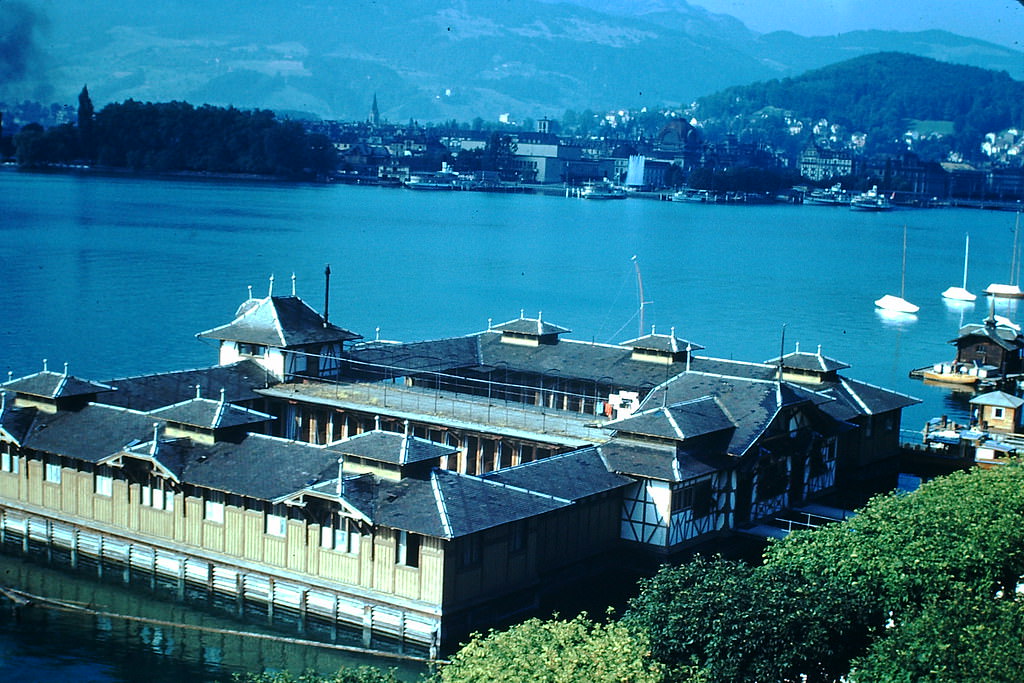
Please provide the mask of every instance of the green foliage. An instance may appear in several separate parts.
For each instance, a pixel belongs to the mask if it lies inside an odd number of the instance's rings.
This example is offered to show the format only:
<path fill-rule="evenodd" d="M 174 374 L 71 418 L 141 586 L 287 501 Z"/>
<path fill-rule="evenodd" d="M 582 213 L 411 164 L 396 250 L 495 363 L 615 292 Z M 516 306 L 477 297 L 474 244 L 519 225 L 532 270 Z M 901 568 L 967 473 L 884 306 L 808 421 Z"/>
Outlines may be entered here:
<path fill-rule="evenodd" d="M 74 162 L 82 155 L 105 166 L 152 172 L 180 171 L 214 173 L 270 175 L 293 178 L 322 175 L 335 169 L 337 160 L 334 148 L 323 135 L 308 135 L 299 122 L 278 121 L 271 111 L 246 111 L 205 105 L 197 108 L 184 102 L 144 103 L 132 101 L 108 105 L 92 118 L 88 92 L 83 89 L 78 133 L 68 137 L 71 126 L 59 126 L 43 132 L 32 131 L 17 145 L 19 163 L 26 166 Z"/>
<path fill-rule="evenodd" d="M 641 594 L 631 602 L 623 621 L 625 626 L 648 634 L 655 658 L 667 665 L 672 672 L 685 671 L 694 663 L 714 681 L 791 680 L 806 674 L 809 680 L 831 680 L 846 671 L 850 657 L 862 651 L 870 631 L 870 621 L 855 602 L 856 597 L 842 585 L 826 581 L 809 581 L 795 572 L 768 567 L 752 567 L 744 562 L 699 558 L 680 566 L 663 568 L 656 576 L 641 583 Z"/>
<path fill-rule="evenodd" d="M 952 148 L 966 155 L 975 154 L 984 134 L 1020 125 L 1024 118 L 1024 84 L 1013 80 L 1005 73 L 946 63 L 922 57 L 890 52 L 870 54 L 806 73 L 801 76 L 730 88 L 698 100 L 698 118 L 711 123 L 709 129 L 723 125 L 737 134 L 737 122 L 748 121 L 769 126 L 779 139 L 771 142 L 778 144 L 785 139 L 787 122 L 777 117 L 765 118 L 766 112 L 787 111 L 804 120 L 814 122 L 825 119 L 850 131 L 859 131 L 868 133 L 868 152 L 897 151 L 902 137 L 912 120 L 953 121 L 954 134 L 945 147 L 931 150 L 934 155 Z"/>
<path fill-rule="evenodd" d="M 504 631 L 492 631 L 486 636 L 477 634 L 452 657 L 451 663 L 443 667 L 437 677 L 438 683 L 520 683 L 539 682 L 562 683 L 654 683 L 662 680 L 662 666 L 650 659 L 648 646 L 644 637 L 631 634 L 624 626 L 615 623 L 603 624 L 592 622 L 583 614 L 569 621 L 531 619 Z"/>
<path fill-rule="evenodd" d="M 892 631 L 875 643 L 867 655 L 854 663 L 851 679 L 857 683 L 898 683 L 979 681 L 1013 683 L 1020 680 L 1024 665 L 1024 607 L 1018 602 L 975 598 L 955 603 L 937 603 L 923 610 L 921 614 Z"/>
<path fill-rule="evenodd" d="M 288 672 L 235 675 L 232 679 L 238 683 L 400 683 L 394 670 L 383 670 L 368 666 L 344 668 L 331 675 L 321 675 L 314 672 L 305 672 L 296 677 Z"/>

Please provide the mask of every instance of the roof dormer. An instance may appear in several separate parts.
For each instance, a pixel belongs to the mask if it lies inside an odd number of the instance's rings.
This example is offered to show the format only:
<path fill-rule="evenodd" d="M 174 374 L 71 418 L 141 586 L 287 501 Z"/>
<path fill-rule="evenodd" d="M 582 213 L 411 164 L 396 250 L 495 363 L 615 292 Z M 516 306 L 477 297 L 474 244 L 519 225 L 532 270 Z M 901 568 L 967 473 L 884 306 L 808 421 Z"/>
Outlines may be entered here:
<path fill-rule="evenodd" d="M 371 473 L 384 478 L 399 479 L 411 476 L 426 476 L 432 468 L 440 466 L 441 458 L 457 454 L 458 449 L 411 435 L 406 424 L 406 433 L 401 433 L 377 429 L 348 438 L 328 446 L 326 450 L 336 453 L 343 464 L 344 471 L 352 473 Z"/>
<path fill-rule="evenodd" d="M 569 329 L 543 321 L 541 313 L 534 319 L 524 317 L 523 311 L 520 311 L 520 317 L 495 326 L 489 326 L 489 331 L 501 332 L 501 341 L 505 343 L 529 346 L 552 345 L 557 343 L 559 335 L 569 333 Z"/>
<path fill-rule="evenodd" d="M 781 366 L 782 374 L 782 380 L 805 384 L 815 384 L 838 381 L 838 371 L 851 367 L 847 364 L 822 355 L 820 344 L 815 353 L 801 352 L 797 343 L 795 352 L 766 361 L 764 364 Z"/>
<path fill-rule="evenodd" d="M 115 388 L 107 385 L 77 378 L 68 374 L 68 364 L 65 362 L 63 373 L 48 371 L 47 362 L 44 358 L 43 371 L 16 379 L 9 378 L 7 382 L 0 384 L 0 390 L 14 393 L 14 407 L 33 407 L 47 413 L 54 413 L 65 410 L 77 410 L 96 399 L 99 393 L 114 391 Z"/>
<path fill-rule="evenodd" d="M 652 325 L 651 333 L 628 341 L 622 342 L 621 346 L 632 348 L 631 359 L 639 361 L 657 363 L 669 365 L 675 362 L 686 362 L 693 351 L 706 348 L 675 336 L 674 326 L 668 334 L 658 334 Z"/>
<path fill-rule="evenodd" d="M 200 398 L 198 386 L 196 397 L 176 404 L 151 411 L 148 414 L 166 424 L 164 435 L 168 438 L 186 438 L 199 443 L 210 444 L 222 441 L 236 440 L 248 432 L 253 425 L 261 424 L 277 418 L 254 410 L 240 407 L 225 401 L 223 389 L 219 400 Z"/>

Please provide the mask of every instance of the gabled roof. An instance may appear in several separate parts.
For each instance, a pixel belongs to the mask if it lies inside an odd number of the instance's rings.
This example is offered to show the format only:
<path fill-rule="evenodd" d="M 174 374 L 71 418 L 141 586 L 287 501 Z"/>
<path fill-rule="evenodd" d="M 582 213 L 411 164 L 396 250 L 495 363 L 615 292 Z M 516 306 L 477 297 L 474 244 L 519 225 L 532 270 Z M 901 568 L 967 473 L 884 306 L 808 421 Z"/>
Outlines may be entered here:
<path fill-rule="evenodd" d="M 35 416 L 21 445 L 35 450 L 72 457 L 87 462 L 96 462 L 108 455 L 124 448 L 152 438 L 154 417 L 145 413 L 91 402 L 79 411 L 63 411 L 53 414 L 40 411 Z"/>
<path fill-rule="evenodd" d="M 103 461 L 109 461 L 125 456 L 148 460 L 180 481 L 202 487 L 268 501 L 279 501 L 319 482 L 337 480 L 337 456 L 320 446 L 257 434 L 248 434 L 241 441 L 204 444 L 187 439 L 159 439 L 154 447 L 153 439 L 111 452 Z"/>
<path fill-rule="evenodd" d="M 503 484 L 496 481 L 435 468 L 428 479 L 407 479 L 391 481 L 371 476 L 345 479 L 345 499 L 375 523 L 394 528 L 446 539 L 456 538 L 549 512 L 572 504 L 569 500 Z"/>
<path fill-rule="evenodd" d="M 232 322 L 201 332 L 196 336 L 208 338 L 263 345 L 276 348 L 298 347 L 310 344 L 347 341 L 361 338 L 361 336 L 325 321 L 321 316 L 297 296 L 269 296 L 262 299 L 250 298 L 240 306 Z"/>
<path fill-rule="evenodd" d="M 636 480 L 610 471 L 594 446 L 581 449 L 498 470 L 482 475 L 483 478 L 509 485 L 574 501 L 632 484 Z"/>
<path fill-rule="evenodd" d="M 723 457 L 679 457 L 676 448 L 669 445 L 662 446 L 629 440 L 628 438 L 614 438 L 596 448 L 609 469 L 615 472 L 672 482 L 683 481 L 714 472 L 729 465 Z"/>
<path fill-rule="evenodd" d="M 117 390 L 102 396 L 100 400 L 105 404 L 125 407 L 143 411 L 148 411 L 178 403 L 195 396 L 197 385 L 208 395 L 223 388 L 227 402 L 238 403 L 261 398 L 252 390 L 265 387 L 276 382 L 275 378 L 263 367 L 251 360 L 243 360 L 231 364 L 211 367 L 122 378 L 106 381 Z"/>
<path fill-rule="evenodd" d="M 115 389 L 105 384 L 80 379 L 71 375 L 44 370 L 24 377 L 10 380 L 0 385 L 1 389 L 24 395 L 48 399 L 66 398 L 74 396 L 81 396 L 111 391 Z"/>
<path fill-rule="evenodd" d="M 0 391 L 0 431 L 0 438 L 4 438 L 12 441 L 20 446 L 29 432 L 32 423 L 38 411 L 35 407 L 15 407 L 12 401 L 7 399 L 7 395 Z"/>
<path fill-rule="evenodd" d="M 607 428 L 614 429 L 619 433 L 626 433 L 644 436 L 651 436 L 677 440 L 682 440 L 720 431 L 735 429 L 735 426 L 713 396 L 705 396 L 666 406 L 662 406 L 643 410 L 623 419 L 605 424 Z"/>
<path fill-rule="evenodd" d="M 1024 336 L 1022 336 L 1018 327 L 1009 325 L 1005 321 L 990 317 L 980 324 L 969 324 L 962 327 L 959 331 L 958 337 L 948 343 L 957 344 L 973 337 L 981 337 L 987 339 L 1008 351 L 1018 350 L 1024 347 Z"/>
<path fill-rule="evenodd" d="M 389 431 L 373 430 L 328 445 L 327 449 L 337 455 L 355 456 L 375 461 L 401 465 L 409 464 L 426 460 L 436 460 L 443 456 L 458 453 L 458 448 L 441 444 L 417 437 Z"/>
<path fill-rule="evenodd" d="M 705 347 L 677 337 L 673 327 L 670 334 L 658 334 L 653 331 L 649 334 L 622 342 L 620 345 L 625 347 L 676 353 L 683 351 L 691 351 L 701 350 Z"/>
<path fill-rule="evenodd" d="M 227 402 L 197 397 L 168 406 L 151 411 L 149 414 L 158 419 L 174 423 L 211 430 L 265 422 L 276 418 L 270 415 L 253 410 L 240 407 Z"/>
<path fill-rule="evenodd" d="M 1016 409 L 1024 405 L 1024 400 L 1016 396 L 1000 391 L 994 391 L 976 396 L 970 400 L 970 404 L 977 405 L 999 407 Z"/>
<path fill-rule="evenodd" d="M 834 372 L 851 367 L 850 365 L 832 358 L 823 356 L 819 347 L 817 353 L 802 352 L 798 350 L 792 353 L 782 356 L 782 364 L 784 369 L 791 369 L 824 373 Z M 766 365 L 773 365 L 777 367 L 780 359 L 776 357 L 765 362 Z"/>
<path fill-rule="evenodd" d="M 571 330 L 542 320 L 541 314 L 536 318 L 524 318 L 522 311 L 520 317 L 491 327 L 488 330 L 503 332 L 510 332 L 538 337 L 552 335 L 557 335 L 570 332 Z"/>

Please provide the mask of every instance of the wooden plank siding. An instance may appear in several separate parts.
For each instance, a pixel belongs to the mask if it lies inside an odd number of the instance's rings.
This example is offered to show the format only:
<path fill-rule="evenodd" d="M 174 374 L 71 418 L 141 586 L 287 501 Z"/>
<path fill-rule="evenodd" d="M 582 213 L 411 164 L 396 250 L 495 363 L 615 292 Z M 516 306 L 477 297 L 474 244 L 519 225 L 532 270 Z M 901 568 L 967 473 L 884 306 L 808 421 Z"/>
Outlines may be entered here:
<path fill-rule="evenodd" d="M 358 554 L 320 547 L 320 525 L 296 519 L 288 519 L 284 538 L 266 533 L 266 514 L 225 504 L 223 523 L 205 520 L 203 499 L 174 493 L 172 510 L 159 509 L 142 504 L 141 485 L 114 479 L 110 496 L 95 493 L 95 473 L 62 466 L 60 483 L 45 481 L 43 460 L 18 456 L 18 473 L 0 471 L 0 506 L 22 503 L 57 514 L 68 522 L 87 528 L 93 523 L 116 528 L 122 533 L 146 543 L 168 542 L 193 549 L 197 556 L 221 555 L 245 562 L 264 566 L 376 592 L 439 605 L 443 595 L 446 541 L 421 536 L 416 566 L 401 566 L 396 561 L 396 531 L 380 526 L 361 536 Z"/>

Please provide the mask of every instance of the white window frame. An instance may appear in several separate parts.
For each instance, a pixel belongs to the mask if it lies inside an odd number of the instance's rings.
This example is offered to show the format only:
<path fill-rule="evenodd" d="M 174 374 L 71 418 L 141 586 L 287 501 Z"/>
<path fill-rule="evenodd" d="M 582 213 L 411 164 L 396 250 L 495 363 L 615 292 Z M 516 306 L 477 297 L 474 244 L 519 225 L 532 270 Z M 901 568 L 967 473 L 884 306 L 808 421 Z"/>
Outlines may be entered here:
<path fill-rule="evenodd" d="M 215 523 L 222 524 L 224 523 L 224 511 L 225 505 L 223 502 L 208 500 L 204 500 L 204 520 Z"/>
<path fill-rule="evenodd" d="M 112 493 L 113 477 L 107 475 L 95 474 L 94 477 L 94 491 L 96 495 L 107 497 L 111 497 Z"/>
<path fill-rule="evenodd" d="M 1004 408 L 1000 407 L 993 407 L 993 419 L 1000 419 L 998 420 L 1004 419 Z"/>
<path fill-rule="evenodd" d="M 161 482 L 154 486 L 146 485 L 141 486 L 141 505 L 159 510 L 168 511 L 173 511 L 174 507 L 174 498 L 173 491 L 164 489 Z"/>
<path fill-rule="evenodd" d="M 339 520 L 337 528 L 329 524 L 321 527 L 321 547 L 347 554 L 358 555 L 360 551 L 361 536 L 355 521 L 350 518 L 344 517 Z"/>
<path fill-rule="evenodd" d="M 270 513 L 266 513 L 266 533 L 269 535 L 282 538 L 286 536 L 287 530 L 287 517 Z"/>
<path fill-rule="evenodd" d="M 19 474 L 20 470 L 20 459 L 17 455 L 6 450 L 4 450 L 0 455 L 0 471 L 12 474 Z"/>
<path fill-rule="evenodd" d="M 58 463 L 46 462 L 44 466 L 44 480 L 49 483 L 60 484 L 62 480 L 62 466 Z"/>

